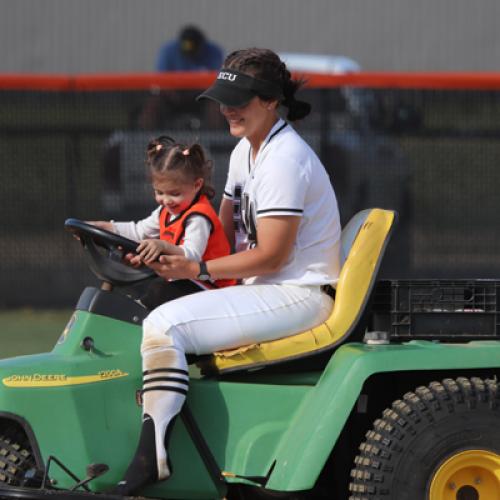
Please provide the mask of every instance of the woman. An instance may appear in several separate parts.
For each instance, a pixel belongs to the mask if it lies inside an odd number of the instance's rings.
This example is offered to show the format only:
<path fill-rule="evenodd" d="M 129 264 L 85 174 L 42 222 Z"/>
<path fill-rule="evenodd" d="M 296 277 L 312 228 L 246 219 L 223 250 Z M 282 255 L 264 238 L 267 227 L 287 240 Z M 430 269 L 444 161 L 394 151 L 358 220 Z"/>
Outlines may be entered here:
<path fill-rule="evenodd" d="M 237 253 L 205 262 L 195 262 L 178 255 L 162 256 L 160 262 L 149 264 L 157 274 L 167 279 L 243 279 L 242 285 L 201 292 L 159 306 L 144 320 L 142 352 L 144 373 L 143 392 L 143 423 L 138 449 L 124 477 L 116 489 L 122 494 L 132 494 L 149 482 L 169 478 L 170 472 L 165 445 L 173 419 L 180 411 L 188 391 L 188 370 L 185 353 L 202 354 L 291 335 L 320 324 L 332 311 L 332 298 L 322 291 L 323 285 L 335 283 L 339 272 L 339 252 L 340 224 L 336 198 L 326 171 L 313 151 L 278 113 L 280 105 L 288 109 L 287 120 L 292 121 L 305 117 L 310 111 L 309 105 L 294 98 L 301 83 L 292 79 L 285 65 L 274 52 L 266 49 L 246 49 L 233 52 L 227 57 L 214 85 L 198 97 L 215 100 L 227 120 L 232 135 L 241 138 L 231 155 L 228 177 L 220 210 L 220 217 L 228 237 L 235 247 Z M 134 265 L 136 257 L 130 256 L 129 261 Z"/>

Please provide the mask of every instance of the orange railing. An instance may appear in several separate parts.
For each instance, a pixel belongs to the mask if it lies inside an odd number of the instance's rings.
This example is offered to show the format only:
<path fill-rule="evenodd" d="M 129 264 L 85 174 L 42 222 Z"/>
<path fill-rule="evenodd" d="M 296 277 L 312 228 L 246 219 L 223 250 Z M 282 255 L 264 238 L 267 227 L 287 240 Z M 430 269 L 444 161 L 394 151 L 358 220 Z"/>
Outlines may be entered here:
<path fill-rule="evenodd" d="M 0 74 L 0 90 L 81 91 L 147 90 L 162 89 L 198 89 L 207 87 L 213 82 L 216 72 L 179 72 L 164 74 L 88 74 L 66 75 L 12 74 Z M 329 75 L 314 73 L 308 73 L 297 75 L 305 77 L 308 88 L 327 88 L 343 86 L 379 88 L 459 89 L 490 90 L 500 90 L 500 73 L 371 73 L 365 72 L 340 75 Z"/>

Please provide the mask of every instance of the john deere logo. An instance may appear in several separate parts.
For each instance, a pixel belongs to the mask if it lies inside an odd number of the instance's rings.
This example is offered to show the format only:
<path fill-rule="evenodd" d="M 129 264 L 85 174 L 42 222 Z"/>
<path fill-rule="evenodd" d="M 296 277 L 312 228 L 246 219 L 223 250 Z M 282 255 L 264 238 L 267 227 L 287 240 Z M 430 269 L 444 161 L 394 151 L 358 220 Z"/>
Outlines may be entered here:
<path fill-rule="evenodd" d="M 118 369 L 112 370 L 104 370 L 92 375 L 70 376 L 63 374 L 14 374 L 2 380 L 4 386 L 9 387 L 23 388 L 68 386 L 86 384 L 111 380 L 125 377 L 129 374 Z"/>

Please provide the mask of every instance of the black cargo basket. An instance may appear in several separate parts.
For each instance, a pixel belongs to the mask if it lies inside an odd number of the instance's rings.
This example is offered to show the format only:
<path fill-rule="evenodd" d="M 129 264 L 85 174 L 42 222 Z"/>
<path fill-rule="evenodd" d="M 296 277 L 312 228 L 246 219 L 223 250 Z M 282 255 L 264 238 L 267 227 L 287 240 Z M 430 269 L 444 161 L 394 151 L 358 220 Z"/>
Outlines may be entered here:
<path fill-rule="evenodd" d="M 485 339 L 498 339 L 500 335 L 500 280 L 392 280 L 379 282 L 374 292 L 372 311 L 373 311 L 371 329 L 389 332 L 391 339 L 398 340 L 427 339 L 425 340 L 461 341 Z"/>

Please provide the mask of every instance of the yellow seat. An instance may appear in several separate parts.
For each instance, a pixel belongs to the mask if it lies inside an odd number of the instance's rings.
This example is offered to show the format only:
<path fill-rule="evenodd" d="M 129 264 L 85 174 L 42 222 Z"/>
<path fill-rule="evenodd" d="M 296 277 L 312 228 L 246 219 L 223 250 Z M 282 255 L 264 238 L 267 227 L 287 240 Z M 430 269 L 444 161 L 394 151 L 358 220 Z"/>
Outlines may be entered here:
<path fill-rule="evenodd" d="M 335 303 L 331 315 L 326 321 L 311 329 L 297 334 L 279 339 L 241 347 L 231 350 L 220 351 L 198 362 L 203 373 L 220 374 L 227 373 L 281 363 L 329 350 L 345 341 L 356 328 L 365 308 L 375 281 L 380 264 L 396 218 L 396 212 L 376 208 L 364 210 L 355 215 L 342 231 L 341 244 L 341 256 L 343 263 L 336 289 Z"/>

